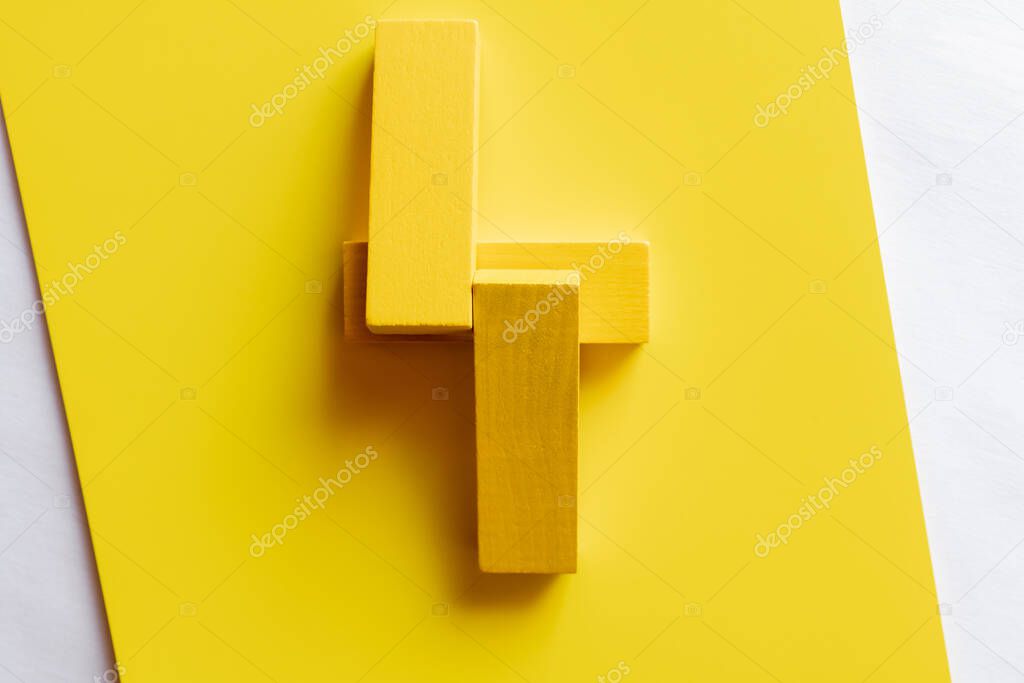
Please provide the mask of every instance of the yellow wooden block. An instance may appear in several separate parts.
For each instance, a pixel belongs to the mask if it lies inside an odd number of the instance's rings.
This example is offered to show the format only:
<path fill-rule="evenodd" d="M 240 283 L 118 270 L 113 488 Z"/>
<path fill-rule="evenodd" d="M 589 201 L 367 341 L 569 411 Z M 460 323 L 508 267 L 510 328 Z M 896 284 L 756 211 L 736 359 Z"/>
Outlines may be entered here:
<path fill-rule="evenodd" d="M 628 242 L 616 240 L 608 243 L 478 243 L 477 248 L 477 264 L 480 269 L 571 269 L 579 272 L 580 294 L 580 343 L 646 343 L 649 339 L 649 245 L 645 242 Z M 346 242 L 344 246 L 344 317 L 345 337 L 350 341 L 381 341 L 368 328 L 366 322 L 366 286 L 367 244 L 363 242 Z M 410 335 L 389 335 L 384 341 L 469 341 L 472 337 L 471 331 L 438 336 Z"/>
<path fill-rule="evenodd" d="M 609 242 L 552 243 L 489 243 L 478 245 L 478 269 L 570 269 L 577 273 L 580 290 L 580 335 L 582 343 L 646 343 L 649 339 L 649 243 L 634 242 L 624 233 Z"/>
<path fill-rule="evenodd" d="M 579 299 L 574 270 L 482 270 L 477 272 L 473 288 L 475 325 L 474 348 L 476 404 L 479 563 L 482 571 L 500 573 L 575 573 L 577 565 L 577 494 L 579 439 Z"/>
<path fill-rule="evenodd" d="M 366 317 L 369 328 L 378 334 L 437 334 L 469 329 L 472 325 L 472 278 L 475 267 L 474 245 L 479 104 L 479 41 L 476 21 L 381 21 L 376 30 L 371 147 L 368 271 Z"/>

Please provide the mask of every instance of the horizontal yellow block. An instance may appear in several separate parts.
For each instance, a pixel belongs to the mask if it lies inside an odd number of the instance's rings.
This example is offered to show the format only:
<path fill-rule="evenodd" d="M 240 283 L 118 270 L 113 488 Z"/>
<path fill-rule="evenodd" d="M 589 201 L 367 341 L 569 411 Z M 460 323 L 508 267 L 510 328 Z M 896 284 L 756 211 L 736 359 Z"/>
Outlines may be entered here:
<path fill-rule="evenodd" d="M 377 25 L 374 68 L 369 211 L 369 246 L 366 315 L 368 327 L 378 334 L 441 334 L 472 328 L 471 290 L 475 255 L 474 245 L 479 104 L 479 32 L 475 20 L 411 21 L 382 21 Z"/>
<path fill-rule="evenodd" d="M 481 270 L 474 279 L 474 354 L 475 372 L 479 565 L 483 571 L 501 573 L 575 573 L 577 566 L 577 498 L 579 442 L 579 287 L 573 283 L 575 271 L 553 270 Z"/>
<path fill-rule="evenodd" d="M 578 273 L 580 293 L 580 343 L 646 343 L 649 339 L 649 245 L 645 242 L 612 241 L 607 243 L 478 243 L 477 248 L 477 264 L 479 269 L 557 269 L 572 270 Z M 467 341 L 472 339 L 472 332 L 435 336 L 413 335 L 390 335 L 383 337 L 371 333 L 366 324 L 366 292 L 367 246 L 366 242 L 346 242 L 344 246 L 344 334 L 349 341 Z"/>

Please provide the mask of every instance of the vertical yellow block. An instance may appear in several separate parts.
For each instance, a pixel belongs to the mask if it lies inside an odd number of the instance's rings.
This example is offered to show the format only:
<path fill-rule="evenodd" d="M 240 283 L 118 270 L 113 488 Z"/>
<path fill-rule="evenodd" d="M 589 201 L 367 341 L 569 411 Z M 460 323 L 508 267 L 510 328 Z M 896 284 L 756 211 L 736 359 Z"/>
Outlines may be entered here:
<path fill-rule="evenodd" d="M 477 159 L 479 107 L 479 39 L 477 22 L 468 20 L 440 21 L 380 21 L 376 30 L 372 125 L 366 318 L 369 329 L 378 334 L 440 334 L 472 328 L 472 280 L 475 267 L 475 210 L 477 198 Z"/>
<path fill-rule="evenodd" d="M 577 496 L 579 440 L 579 292 L 574 271 L 528 270 L 480 270 L 476 275 L 473 291 L 475 321 L 474 342 L 476 404 L 479 563 L 482 571 L 517 573 L 575 573 L 577 566 Z"/>

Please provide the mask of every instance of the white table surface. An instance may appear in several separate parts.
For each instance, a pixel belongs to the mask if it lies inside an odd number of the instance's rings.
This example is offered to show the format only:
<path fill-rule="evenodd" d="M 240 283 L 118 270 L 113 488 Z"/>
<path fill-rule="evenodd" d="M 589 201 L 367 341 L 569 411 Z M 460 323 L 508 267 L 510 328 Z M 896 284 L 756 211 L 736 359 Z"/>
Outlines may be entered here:
<path fill-rule="evenodd" d="M 882 26 L 852 57 L 863 135 L 913 437 L 952 673 L 956 683 L 1024 681 L 1024 184 L 1024 3 L 1020 0 L 843 0 L 844 17 L 849 30 L 878 17 Z M 44 327 L 37 325 L 0 349 L 0 683 L 111 680 L 112 656 L 49 344 Z M 0 321 L 17 316 L 39 297 L 5 137 L 0 144 Z"/>

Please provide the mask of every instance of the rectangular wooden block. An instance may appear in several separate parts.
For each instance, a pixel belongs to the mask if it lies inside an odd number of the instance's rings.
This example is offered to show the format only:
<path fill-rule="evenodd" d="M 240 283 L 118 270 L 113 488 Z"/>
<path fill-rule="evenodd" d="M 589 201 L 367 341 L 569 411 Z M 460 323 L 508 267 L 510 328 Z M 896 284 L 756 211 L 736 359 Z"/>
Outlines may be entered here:
<path fill-rule="evenodd" d="M 612 241 L 595 243 L 478 243 L 477 248 L 477 264 L 480 269 L 570 269 L 579 272 L 580 290 L 580 343 L 646 343 L 649 339 L 649 245 L 645 242 Z M 346 340 L 355 341 L 469 341 L 473 333 L 467 332 L 439 336 L 403 335 L 376 336 L 366 325 L 366 288 L 367 246 L 365 242 L 346 242 L 344 246 L 344 323 Z"/>
<path fill-rule="evenodd" d="M 472 281 L 476 251 L 474 247 L 479 106 L 479 43 L 477 22 L 468 20 L 382 21 L 377 25 L 373 89 L 366 321 L 369 329 L 378 334 L 442 334 L 472 328 Z"/>
<path fill-rule="evenodd" d="M 479 564 L 483 571 L 498 573 L 575 573 L 577 566 L 577 497 L 579 441 L 579 291 L 571 271 L 535 270 L 478 270 L 473 288 L 475 325 L 474 348 L 476 405 Z"/>

